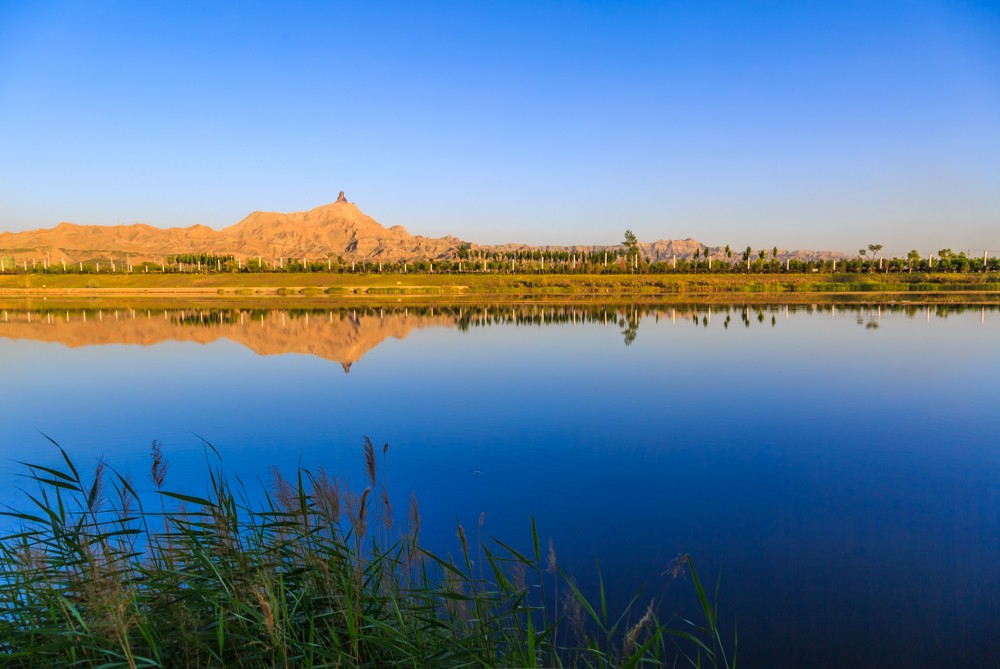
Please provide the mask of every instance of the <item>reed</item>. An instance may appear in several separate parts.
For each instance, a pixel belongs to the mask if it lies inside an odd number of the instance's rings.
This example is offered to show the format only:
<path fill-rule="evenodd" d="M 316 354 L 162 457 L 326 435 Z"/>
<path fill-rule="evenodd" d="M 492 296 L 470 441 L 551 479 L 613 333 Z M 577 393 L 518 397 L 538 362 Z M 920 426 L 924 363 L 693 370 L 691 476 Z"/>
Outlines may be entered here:
<path fill-rule="evenodd" d="M 363 449 L 370 486 L 357 496 L 326 472 L 300 468 L 291 480 L 274 471 L 271 484 L 253 501 L 241 485 L 231 485 L 212 446 L 206 443 L 208 493 L 201 496 L 170 490 L 163 447 L 154 441 L 150 474 L 155 489 L 140 495 L 131 479 L 101 462 L 88 483 L 62 447 L 60 467 L 26 464 L 26 509 L 6 511 L 7 523 L 18 527 L 0 539 L 0 664 L 7 666 L 195 667 L 534 666 L 625 667 L 652 665 L 733 667 L 719 631 L 717 611 L 685 555 L 667 571 L 669 581 L 689 572 L 705 621 L 695 624 L 682 618 L 664 618 L 665 592 L 654 600 L 637 595 L 619 615 L 609 615 L 602 585 L 596 607 L 559 567 L 552 543 L 543 555 L 533 519 L 531 526 L 533 553 L 529 557 L 501 540 L 469 537 L 459 524 L 460 554 L 457 559 L 436 555 L 419 545 L 420 514 L 414 497 L 401 527 L 393 526 L 384 477 L 378 478 L 373 444 L 366 437 Z M 377 524 L 369 530 L 370 506 Z"/>

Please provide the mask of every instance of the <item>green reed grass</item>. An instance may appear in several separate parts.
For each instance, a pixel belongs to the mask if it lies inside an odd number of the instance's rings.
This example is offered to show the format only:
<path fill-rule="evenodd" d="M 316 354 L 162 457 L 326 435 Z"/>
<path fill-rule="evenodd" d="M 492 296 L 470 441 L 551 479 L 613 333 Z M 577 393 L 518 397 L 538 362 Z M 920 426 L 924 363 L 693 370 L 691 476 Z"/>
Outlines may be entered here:
<path fill-rule="evenodd" d="M 686 555 L 678 556 L 665 573 L 668 584 L 689 571 L 704 620 L 696 624 L 683 618 L 664 618 L 667 588 L 656 598 L 637 594 L 623 612 L 609 613 L 602 584 L 595 605 L 559 568 L 552 543 L 544 551 L 533 519 L 531 525 L 532 550 L 526 554 L 497 539 L 469 541 L 469 534 L 458 524 L 461 551 L 456 559 L 439 557 L 419 545 L 420 514 L 414 497 L 404 524 L 396 526 L 384 474 L 388 445 L 382 447 L 381 464 L 371 441 L 365 437 L 364 452 L 369 486 L 358 495 L 323 471 L 297 470 L 291 481 L 274 472 L 272 483 L 256 502 L 223 475 L 215 450 L 206 443 L 208 494 L 197 496 L 167 489 L 167 462 L 159 443 L 153 442 L 150 475 L 156 494 L 139 495 L 133 481 L 100 463 L 88 484 L 63 448 L 58 468 L 26 463 L 25 508 L 4 513 L 19 528 L 0 539 L 0 665 L 15 667 L 62 666 L 139 667 L 371 667 L 562 666 L 595 667 L 679 666 L 732 667 L 736 663 L 719 631 L 717 609 Z"/>

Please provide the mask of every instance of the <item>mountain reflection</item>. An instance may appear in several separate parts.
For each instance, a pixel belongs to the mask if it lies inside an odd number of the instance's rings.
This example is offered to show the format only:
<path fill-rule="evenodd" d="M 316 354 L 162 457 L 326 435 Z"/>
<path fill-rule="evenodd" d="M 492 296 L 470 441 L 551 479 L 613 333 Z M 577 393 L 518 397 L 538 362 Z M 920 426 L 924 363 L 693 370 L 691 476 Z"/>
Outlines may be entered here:
<path fill-rule="evenodd" d="M 114 308 L 6 309 L 0 316 L 0 337 L 60 343 L 70 348 L 118 344 L 148 346 L 169 341 L 209 343 L 222 339 L 232 340 L 261 355 L 305 354 L 340 363 L 346 372 L 368 352 L 389 338 L 403 339 L 413 331 L 433 327 L 456 328 L 461 331 L 484 327 L 530 327 L 595 324 L 619 328 L 626 347 L 636 341 L 643 319 L 668 319 L 673 323 L 689 322 L 700 328 L 721 327 L 727 330 L 732 322 L 739 319 L 746 328 L 763 326 L 774 328 L 794 314 L 828 318 L 852 318 L 865 329 L 876 330 L 884 314 L 903 314 L 910 318 L 944 318 L 957 313 L 978 312 L 984 321 L 986 313 L 998 311 L 998 305 L 937 304 L 931 305 L 901 304 L 728 305 L 550 304 L 497 304 L 487 305 L 383 307 L 341 307 L 329 309 L 244 309 L 209 307 L 158 309 L 122 307 Z"/>

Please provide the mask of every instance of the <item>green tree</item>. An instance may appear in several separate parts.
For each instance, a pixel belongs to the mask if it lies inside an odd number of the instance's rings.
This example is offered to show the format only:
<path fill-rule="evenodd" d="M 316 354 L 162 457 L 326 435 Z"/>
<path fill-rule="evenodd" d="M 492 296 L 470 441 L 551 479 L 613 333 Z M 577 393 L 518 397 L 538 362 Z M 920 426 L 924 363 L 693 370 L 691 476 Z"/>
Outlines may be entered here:
<path fill-rule="evenodd" d="M 878 253 L 883 248 L 883 244 L 869 244 L 867 249 L 859 249 L 859 255 L 863 260 L 867 260 L 869 263 L 869 273 L 874 272 L 874 263 L 877 258 Z"/>
<path fill-rule="evenodd" d="M 624 239 L 622 243 L 626 253 L 626 258 L 629 263 L 633 262 L 633 258 L 638 258 L 638 241 L 636 236 L 630 229 L 626 229 L 624 235 Z"/>

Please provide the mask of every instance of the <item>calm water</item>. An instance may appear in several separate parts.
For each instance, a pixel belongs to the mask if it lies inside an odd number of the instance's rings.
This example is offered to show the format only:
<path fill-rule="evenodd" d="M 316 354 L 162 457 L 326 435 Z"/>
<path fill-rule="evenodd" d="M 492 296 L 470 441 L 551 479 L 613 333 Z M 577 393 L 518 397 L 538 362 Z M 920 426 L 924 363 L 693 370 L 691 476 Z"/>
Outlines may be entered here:
<path fill-rule="evenodd" d="M 725 624 L 738 626 L 743 666 L 878 667 L 998 666 L 1000 653 L 1000 312 L 996 307 L 892 306 L 496 306 L 294 311 L 116 308 L 6 310 L 0 316 L 0 503 L 22 506 L 16 460 L 56 461 L 45 432 L 91 468 L 99 456 L 145 483 L 150 440 L 165 444 L 173 485 L 195 493 L 203 490 L 203 436 L 221 451 L 226 469 L 249 482 L 268 479 L 272 464 L 290 473 L 297 464 L 339 472 L 353 487 L 362 488 L 361 436 L 390 444 L 388 472 L 397 508 L 404 508 L 412 490 L 419 497 L 427 543 L 453 550 L 455 519 L 472 528 L 485 511 L 484 532 L 527 547 L 532 514 L 555 546 L 561 565 L 584 585 L 592 582 L 597 561 L 614 599 L 620 602 L 647 581 L 658 596 L 664 567 L 678 552 L 689 552 L 709 582 L 721 573 L 720 606 Z M 669 593 L 683 601 L 688 584 Z"/>

